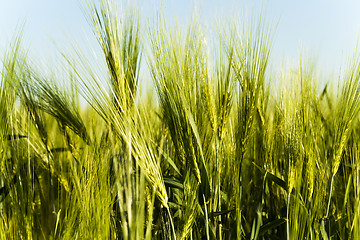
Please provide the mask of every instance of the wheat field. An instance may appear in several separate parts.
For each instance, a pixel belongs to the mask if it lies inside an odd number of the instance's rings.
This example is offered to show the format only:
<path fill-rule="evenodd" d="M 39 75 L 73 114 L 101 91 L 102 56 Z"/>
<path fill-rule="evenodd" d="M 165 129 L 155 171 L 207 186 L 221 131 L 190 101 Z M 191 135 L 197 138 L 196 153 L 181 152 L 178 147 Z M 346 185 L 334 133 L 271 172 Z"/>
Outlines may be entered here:
<path fill-rule="evenodd" d="M 195 18 L 185 30 L 169 26 L 161 15 L 144 26 L 135 8 L 128 8 L 125 14 L 119 14 L 110 1 L 103 0 L 98 5 L 88 0 L 84 6 L 86 17 L 97 39 L 106 68 L 102 76 L 91 67 L 90 60 L 79 52 L 63 56 L 70 70 L 65 79 L 59 79 L 57 75 L 45 74 L 27 56 L 20 33 L 13 40 L 2 60 L 0 97 L 0 239 L 277 239 L 360 239 L 360 127 L 359 122 L 360 100 L 360 53 L 356 50 L 349 60 L 339 82 L 339 87 L 329 83 L 320 89 L 317 69 L 304 58 L 300 58 L 296 71 L 284 71 L 282 85 L 271 73 L 269 66 L 274 29 L 260 17 L 254 16 L 240 24 L 237 21 L 220 28 L 211 40 L 215 48 L 209 46 L 202 27 Z M 145 64 L 149 71 L 149 80 L 154 88 L 140 96 L 140 69 Z M 86 105 L 81 104 L 81 98 L 85 99 Z"/>

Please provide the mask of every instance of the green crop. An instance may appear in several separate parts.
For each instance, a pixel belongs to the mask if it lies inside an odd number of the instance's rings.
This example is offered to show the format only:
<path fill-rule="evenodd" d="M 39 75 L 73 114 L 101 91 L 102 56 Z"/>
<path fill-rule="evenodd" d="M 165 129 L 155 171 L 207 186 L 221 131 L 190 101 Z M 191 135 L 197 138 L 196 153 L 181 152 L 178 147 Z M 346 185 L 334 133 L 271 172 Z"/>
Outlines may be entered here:
<path fill-rule="evenodd" d="M 184 31 L 176 26 L 171 28 L 160 14 L 144 25 L 134 8 L 129 7 L 127 12 L 119 12 L 115 2 L 102 0 L 97 3 L 84 1 L 84 12 L 99 44 L 105 69 L 93 69 L 93 62 L 78 50 L 72 55 L 62 54 L 70 70 L 65 79 L 65 87 L 60 86 L 60 76 L 41 72 L 29 59 L 21 44 L 21 33 L 14 40 L 3 57 L 0 87 L 0 239 L 295 239 L 360 239 L 360 127 L 359 123 L 360 101 L 360 54 L 357 50 L 339 79 L 339 89 L 335 91 L 330 83 L 319 89 L 318 71 L 310 61 L 301 57 L 297 69 L 284 69 L 281 77 L 273 75 L 269 68 L 273 30 L 261 16 L 229 24 L 210 37 L 206 35 L 202 25 L 194 18 Z M 153 83 L 153 91 L 140 95 L 141 80 Z M 149 70 L 148 79 L 140 74 L 141 67 Z M 79 103 L 80 96 L 87 102 L 87 106 Z"/>

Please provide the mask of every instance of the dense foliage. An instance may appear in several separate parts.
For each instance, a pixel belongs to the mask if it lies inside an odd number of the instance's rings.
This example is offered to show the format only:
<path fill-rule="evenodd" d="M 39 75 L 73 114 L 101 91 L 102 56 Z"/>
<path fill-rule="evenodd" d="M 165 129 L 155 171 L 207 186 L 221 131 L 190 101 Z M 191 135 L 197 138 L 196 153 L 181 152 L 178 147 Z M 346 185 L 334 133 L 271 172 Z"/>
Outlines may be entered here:
<path fill-rule="evenodd" d="M 46 76 L 30 64 L 21 48 L 21 38 L 16 38 L 3 60 L 0 93 L 0 239 L 360 239 L 360 134 L 359 121 L 360 99 L 360 60 L 356 54 L 339 81 L 341 87 L 334 93 L 328 84 L 322 89 L 317 89 L 317 72 L 302 59 L 297 70 L 284 74 L 282 86 L 271 77 L 267 68 L 271 49 L 271 32 L 261 19 L 253 19 L 242 24 L 235 22 L 212 39 L 214 48 L 209 47 L 200 26 L 195 20 L 191 23 L 185 35 L 178 29 L 170 29 L 161 16 L 148 26 L 147 32 L 140 31 L 140 21 L 134 10 L 120 19 L 117 9 L 107 1 L 101 1 L 99 6 L 89 2 L 85 7 L 88 19 L 98 40 L 108 74 L 101 76 L 88 64 L 90 60 L 77 52 L 74 58 L 63 55 L 71 67 L 64 88 L 56 75 Z M 146 59 L 156 94 L 139 97 L 139 78 L 140 60 Z M 79 103 L 79 93 L 87 100 L 88 107 L 84 108 Z"/>

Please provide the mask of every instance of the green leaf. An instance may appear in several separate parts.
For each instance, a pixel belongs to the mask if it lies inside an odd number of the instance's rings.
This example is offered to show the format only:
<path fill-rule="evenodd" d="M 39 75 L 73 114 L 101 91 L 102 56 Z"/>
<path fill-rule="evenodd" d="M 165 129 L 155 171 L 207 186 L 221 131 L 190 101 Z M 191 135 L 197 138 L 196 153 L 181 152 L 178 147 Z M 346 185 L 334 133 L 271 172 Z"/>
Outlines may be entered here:
<path fill-rule="evenodd" d="M 288 191 L 288 187 L 286 182 L 278 177 L 274 175 L 257 165 L 253 162 L 252 162 L 255 167 L 258 168 L 264 175 L 266 172 L 266 176 L 267 178 L 275 183 L 286 191 Z"/>
<path fill-rule="evenodd" d="M 273 221 L 267 223 L 260 227 L 259 234 L 259 236 L 261 236 L 267 232 L 268 231 L 274 229 L 278 227 L 286 222 L 286 219 L 282 218 L 281 219 L 277 219 Z"/>
<path fill-rule="evenodd" d="M 323 218 L 324 219 L 321 219 L 320 231 L 322 236 L 324 240 L 328 240 L 328 238 L 329 240 L 328 235 L 325 228 L 325 221 L 327 221 Z"/>
<path fill-rule="evenodd" d="M 165 186 L 179 189 L 183 190 L 184 188 L 182 183 L 178 180 L 173 178 L 167 177 L 163 177 L 165 185 Z"/>
<path fill-rule="evenodd" d="M 226 215 L 227 214 L 231 212 L 234 212 L 235 210 L 236 209 L 233 209 L 229 210 L 225 210 L 214 212 L 210 212 L 209 215 L 209 219 L 214 218 L 218 216 Z"/>
<path fill-rule="evenodd" d="M 347 185 L 346 189 L 345 194 L 343 205 L 343 211 L 342 209 L 343 214 L 345 212 L 345 208 L 349 197 L 350 189 L 352 181 L 352 173 L 350 173 L 350 174 Z"/>
<path fill-rule="evenodd" d="M 179 170 L 173 160 L 161 149 L 160 150 L 160 155 L 161 153 L 168 162 L 181 177 L 181 174 Z"/>

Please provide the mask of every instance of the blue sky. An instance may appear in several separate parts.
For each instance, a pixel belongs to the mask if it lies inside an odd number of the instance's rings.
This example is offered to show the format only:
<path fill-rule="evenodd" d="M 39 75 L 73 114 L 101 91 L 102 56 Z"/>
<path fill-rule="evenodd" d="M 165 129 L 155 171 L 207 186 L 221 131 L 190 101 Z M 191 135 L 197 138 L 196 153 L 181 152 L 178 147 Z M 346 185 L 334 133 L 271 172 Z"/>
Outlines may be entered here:
<path fill-rule="evenodd" d="M 278 22 L 274 37 L 272 53 L 273 65 L 278 66 L 287 62 L 292 66 L 297 65 L 302 49 L 315 59 L 319 68 L 327 72 L 336 72 L 342 65 L 355 47 L 360 31 L 360 0 L 304 0 L 300 1 L 280 0 L 267 1 L 203 0 L 170 0 L 166 1 L 154 0 L 137 0 L 135 4 L 140 11 L 143 25 L 154 14 L 161 4 L 163 4 L 168 21 L 173 22 L 176 18 L 180 24 L 187 22 L 196 9 L 205 28 L 211 30 L 215 24 L 237 13 L 253 11 L 256 15 L 260 10 L 261 6 L 265 7 L 267 18 L 274 23 Z M 81 2 L 77 0 L 0 0 L 0 53 L 3 53 L 19 26 L 24 25 L 24 44 L 32 58 L 38 61 L 47 62 L 58 54 L 54 42 L 61 49 L 71 47 L 75 42 L 81 46 L 97 47 L 81 8 Z"/>

